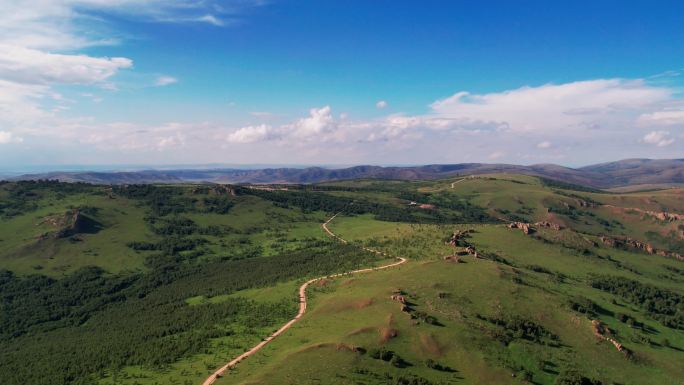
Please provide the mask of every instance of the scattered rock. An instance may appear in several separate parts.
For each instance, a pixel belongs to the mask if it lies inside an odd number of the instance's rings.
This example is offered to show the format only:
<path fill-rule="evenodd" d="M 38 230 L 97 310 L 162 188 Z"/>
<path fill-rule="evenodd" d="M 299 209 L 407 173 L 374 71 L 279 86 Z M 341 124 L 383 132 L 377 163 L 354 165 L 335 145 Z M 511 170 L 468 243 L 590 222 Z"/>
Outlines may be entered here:
<path fill-rule="evenodd" d="M 550 228 L 551 229 L 558 231 L 564 229 L 562 228 L 564 227 L 559 224 L 546 221 L 539 221 L 541 222 L 536 222 L 534 225 L 538 227 Z"/>
<path fill-rule="evenodd" d="M 651 255 L 656 255 L 673 258 L 680 260 L 684 260 L 680 254 L 673 252 L 668 252 L 664 250 L 659 250 L 650 244 L 629 238 L 618 238 L 603 236 L 601 236 L 600 239 L 602 243 L 608 247 L 641 251 Z"/>
<path fill-rule="evenodd" d="M 592 328 L 595 335 L 598 339 L 608 341 L 620 352 L 629 357 L 632 354 L 630 350 L 625 347 L 620 343 L 616 340 L 610 337 L 610 329 L 604 326 L 600 321 L 596 320 L 592 320 Z"/>
<path fill-rule="evenodd" d="M 406 302 L 406 300 L 404 296 L 399 294 L 395 294 L 390 297 L 391 299 L 392 300 L 397 301 L 403 304 L 407 303 Z"/>
<path fill-rule="evenodd" d="M 522 230 L 524 234 L 528 235 L 534 233 L 535 229 L 528 223 L 520 222 L 512 222 L 507 226 L 512 229 L 513 229 L 517 228 Z"/>

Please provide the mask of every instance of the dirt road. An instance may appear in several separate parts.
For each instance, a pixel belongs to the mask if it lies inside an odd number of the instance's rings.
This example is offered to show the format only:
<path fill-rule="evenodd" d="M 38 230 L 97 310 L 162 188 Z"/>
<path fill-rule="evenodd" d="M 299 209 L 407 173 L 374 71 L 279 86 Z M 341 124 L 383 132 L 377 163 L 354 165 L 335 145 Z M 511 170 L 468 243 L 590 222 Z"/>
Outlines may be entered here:
<path fill-rule="evenodd" d="M 472 176 L 464 177 L 451 183 L 451 187 L 452 189 L 455 188 L 455 184 L 462 182 L 467 179 L 476 179 L 476 177 L 471 175 Z"/>
<path fill-rule="evenodd" d="M 407 259 L 400 257 L 395 257 L 398 261 L 394 263 L 372 268 L 361 269 L 348 272 L 319 277 L 310 280 L 301 285 L 299 289 L 300 308 L 298 314 L 292 319 L 283 325 L 276 331 L 267 337 L 261 342 L 239 356 L 235 358 L 217 370 L 204 381 L 202 385 L 211 385 L 228 370 L 236 365 L 243 360 L 254 354 L 274 339 L 291 327 L 295 323 L 305 314 L 307 307 L 307 301 L 306 290 L 308 286 L 315 282 L 324 279 L 328 279 L 353 274 L 376 271 L 393 267 L 405 263 Z M 349 243 L 341 238 L 328 229 L 328 224 L 339 214 L 336 214 L 323 223 L 322 227 L 327 234 L 343 243 Z M 364 250 L 389 257 L 386 253 L 363 247 Z"/>
<path fill-rule="evenodd" d="M 452 189 L 455 188 L 455 184 L 456 184 L 463 181 L 464 179 L 465 181 L 465 178 L 461 178 L 463 179 L 460 179 L 456 181 L 451 183 L 451 187 Z"/>

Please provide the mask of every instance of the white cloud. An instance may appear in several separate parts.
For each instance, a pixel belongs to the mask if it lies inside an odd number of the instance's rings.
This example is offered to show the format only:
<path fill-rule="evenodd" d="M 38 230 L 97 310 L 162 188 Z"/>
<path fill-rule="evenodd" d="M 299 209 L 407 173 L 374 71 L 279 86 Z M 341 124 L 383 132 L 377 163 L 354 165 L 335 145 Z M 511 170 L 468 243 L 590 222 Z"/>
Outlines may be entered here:
<path fill-rule="evenodd" d="M 540 149 L 547 149 L 552 147 L 552 143 L 549 141 L 542 141 L 537 144 L 536 147 Z"/>
<path fill-rule="evenodd" d="M 99 58 L 82 55 L 69 55 L 49 53 L 38 50 L 8 45 L 0 45 L 0 79 L 26 84 L 90 84 L 102 82 L 114 75 L 118 70 L 133 67 L 130 59 L 120 57 L 108 58 Z"/>
<path fill-rule="evenodd" d="M 168 136 L 162 137 L 157 140 L 157 149 L 161 151 L 167 148 L 181 147 L 186 144 L 186 139 L 185 135 L 180 132 L 177 132 L 173 134 Z"/>
<path fill-rule="evenodd" d="M 22 139 L 40 141 L 49 138 L 68 138 L 81 142 L 105 136 L 99 130 L 106 126 L 86 117 L 65 117 L 59 113 L 70 108 L 80 101 L 67 99 L 55 90 L 57 86 L 95 86 L 104 90 L 116 91 L 115 76 L 122 70 L 132 68 L 133 60 L 123 57 L 94 57 L 79 52 L 82 48 L 118 44 L 119 38 L 106 17 L 113 15 L 123 18 L 159 22 L 171 22 L 224 24 L 218 15 L 231 16 L 238 14 L 244 7 L 259 5 L 257 0 L 237 3 L 219 3 L 214 0 L 201 1 L 187 0 L 40 0 L 0 0 L 0 101 L 0 130 L 14 133 L 13 142 Z M 143 141 L 146 148 L 156 143 L 162 148 L 181 144 L 180 137 L 170 136 L 163 138 L 148 138 Z M 178 80 L 169 76 L 161 76 L 149 82 L 158 86 L 173 84 Z M 95 103 L 102 101 L 102 97 L 78 90 L 79 95 L 89 98 Z M 111 142 L 128 147 L 140 142 L 137 138 L 130 143 L 110 137 Z M 118 133 L 126 138 L 140 137 L 124 130 Z"/>
<path fill-rule="evenodd" d="M 532 132 L 561 131 L 571 129 L 577 130 L 590 124 L 595 127 L 614 126 L 628 120 L 633 121 L 634 115 L 655 104 L 671 100 L 673 91 L 667 88 L 651 86 L 642 80 L 600 79 L 560 84 L 548 84 L 537 87 L 524 87 L 503 92 L 484 94 L 471 94 L 467 92 L 459 92 L 448 98 L 437 101 L 431 105 L 434 114 L 443 118 L 453 119 L 455 123 L 485 123 L 494 124 L 518 132 Z"/>
<path fill-rule="evenodd" d="M 165 86 L 177 83 L 178 81 L 175 77 L 167 76 L 159 76 L 155 81 L 155 85 L 158 86 Z"/>
<path fill-rule="evenodd" d="M 14 142 L 21 142 L 24 140 L 21 138 L 14 137 L 14 136 L 12 132 L 4 131 L 0 131 L 0 145 L 2 144 L 6 144 Z"/>
<path fill-rule="evenodd" d="M 101 19 L 102 15 L 114 15 L 124 18 L 167 23 L 204 23 L 221 26 L 226 24 L 226 19 L 233 20 L 244 9 L 265 4 L 260 0 L 253 0 L 226 2 L 218 0 L 42 0 L 0 0 L 0 26 L 0 43 L 10 43 L 24 47 L 49 50 L 73 50 L 96 45 L 115 44 L 118 39 L 112 38 Z"/>
<path fill-rule="evenodd" d="M 224 20 L 219 19 L 215 16 L 210 14 L 208 14 L 196 18 L 195 20 L 199 22 L 204 22 L 217 26 L 224 26 L 225 24 Z"/>
<path fill-rule="evenodd" d="M 656 125 L 663 126 L 680 125 L 684 126 L 684 108 L 680 109 L 668 109 L 644 114 L 639 117 L 639 122 L 645 125 Z"/>
<path fill-rule="evenodd" d="M 376 103 L 376 108 L 379 109 L 383 109 L 387 107 L 388 105 L 387 101 L 381 100 Z"/>
<path fill-rule="evenodd" d="M 310 109 L 308 117 L 300 119 L 292 125 L 284 126 L 284 130 L 288 131 L 288 136 L 304 139 L 319 136 L 323 134 L 329 133 L 336 128 L 336 124 L 332 116 L 330 106 L 325 106 L 321 108 L 314 108 Z"/>
<path fill-rule="evenodd" d="M 232 133 L 227 136 L 227 141 L 231 143 L 251 143 L 260 141 L 267 140 L 272 133 L 272 127 L 268 125 L 262 124 L 263 125 L 251 126 L 243 127 Z"/>
<path fill-rule="evenodd" d="M 675 139 L 670 136 L 670 132 L 666 131 L 652 131 L 644 136 L 642 139 L 644 143 L 651 144 L 661 147 L 669 146 L 670 144 L 674 143 Z"/>

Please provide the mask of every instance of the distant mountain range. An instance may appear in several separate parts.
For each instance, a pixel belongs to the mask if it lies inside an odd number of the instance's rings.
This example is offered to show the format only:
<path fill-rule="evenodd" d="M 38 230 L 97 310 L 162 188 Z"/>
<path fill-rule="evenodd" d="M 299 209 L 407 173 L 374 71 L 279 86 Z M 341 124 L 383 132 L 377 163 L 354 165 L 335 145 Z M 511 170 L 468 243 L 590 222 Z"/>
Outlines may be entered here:
<path fill-rule="evenodd" d="M 467 175 L 494 173 L 511 173 L 538 176 L 603 189 L 637 185 L 650 186 L 664 186 L 684 184 L 684 159 L 628 159 L 619 161 L 599 164 L 578 168 L 570 168 L 553 164 L 542 164 L 527 166 L 504 164 L 465 163 L 461 164 L 413 166 L 401 167 L 359 166 L 336 169 L 318 167 L 292 168 L 239 169 L 229 168 L 205 169 L 152 170 L 117 172 L 54 172 L 22 175 L 8 179 L 16 180 L 55 179 L 71 182 L 84 182 L 100 184 L 169 183 L 203 182 L 224 183 L 293 183 L 302 184 L 341 180 L 371 178 L 407 180 L 425 180 Z"/>

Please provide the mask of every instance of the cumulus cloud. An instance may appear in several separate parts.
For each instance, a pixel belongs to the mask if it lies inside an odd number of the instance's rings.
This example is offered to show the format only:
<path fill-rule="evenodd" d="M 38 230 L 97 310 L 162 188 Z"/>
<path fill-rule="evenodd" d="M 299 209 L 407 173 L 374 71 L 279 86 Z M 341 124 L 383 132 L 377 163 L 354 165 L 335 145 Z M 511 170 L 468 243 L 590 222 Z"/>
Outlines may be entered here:
<path fill-rule="evenodd" d="M 304 139 L 319 136 L 330 132 L 335 129 L 336 123 L 331 113 L 331 106 L 325 106 L 320 108 L 314 108 L 310 109 L 308 117 L 300 119 L 293 124 L 284 127 L 285 130 L 288 131 L 288 135 L 298 138 Z"/>
<path fill-rule="evenodd" d="M 158 86 L 165 86 L 177 83 L 178 81 L 175 77 L 167 76 L 159 76 L 155 81 L 155 85 Z"/>
<path fill-rule="evenodd" d="M 393 114 L 370 120 L 333 119 L 331 106 L 311 109 L 308 116 L 291 123 L 268 128 L 267 133 L 251 126 L 233 137 L 232 143 L 248 143 L 273 141 L 290 145 L 355 146 L 377 156 L 394 157 L 394 161 L 404 161 L 404 156 L 420 156 L 427 162 L 434 162 L 441 158 L 455 160 L 449 156 L 472 157 L 473 162 L 485 159 L 518 163 L 535 161 L 542 162 L 557 161 L 567 156 L 586 159 L 586 154 L 602 160 L 601 156 L 624 157 L 624 150 L 630 148 L 630 156 L 652 156 L 640 142 L 664 148 L 675 142 L 675 136 L 684 134 L 681 127 L 674 124 L 678 115 L 672 112 L 679 107 L 674 91 L 668 87 L 652 85 L 643 80 L 603 79 L 554 85 L 548 84 L 536 87 L 527 87 L 487 94 L 456 93 L 451 97 L 433 102 L 426 113 L 419 115 Z M 647 119 L 652 126 L 656 120 L 668 125 L 668 131 L 657 130 L 644 136 L 643 127 Z M 243 135 L 249 139 L 240 139 Z"/>
<path fill-rule="evenodd" d="M 379 109 L 383 109 L 387 107 L 388 105 L 387 101 L 381 100 L 376 103 L 376 108 Z"/>
<path fill-rule="evenodd" d="M 227 141 L 231 143 L 251 143 L 265 140 L 269 139 L 272 132 L 272 127 L 268 125 L 262 124 L 263 125 L 251 126 L 243 127 L 232 133 L 227 136 Z"/>
<path fill-rule="evenodd" d="M 659 147 L 663 147 L 668 146 L 673 143 L 674 143 L 675 139 L 671 137 L 670 132 L 666 131 L 652 131 L 645 135 L 642 139 L 644 143 L 655 145 Z"/>
<path fill-rule="evenodd" d="M 242 127 L 228 135 L 227 141 L 231 143 L 250 143 L 277 140 L 285 141 L 294 144 L 303 140 L 308 140 L 312 139 L 325 140 L 328 135 L 333 134 L 335 130 L 338 126 L 338 122 L 332 117 L 332 110 L 330 106 L 325 106 L 320 108 L 313 108 L 309 110 L 309 116 L 299 119 L 292 123 L 285 124 L 275 127 L 265 124 Z M 270 117 L 271 113 L 264 113 L 258 112 L 250 114 L 257 117 Z"/>

